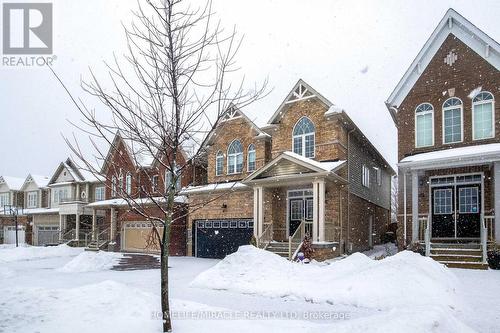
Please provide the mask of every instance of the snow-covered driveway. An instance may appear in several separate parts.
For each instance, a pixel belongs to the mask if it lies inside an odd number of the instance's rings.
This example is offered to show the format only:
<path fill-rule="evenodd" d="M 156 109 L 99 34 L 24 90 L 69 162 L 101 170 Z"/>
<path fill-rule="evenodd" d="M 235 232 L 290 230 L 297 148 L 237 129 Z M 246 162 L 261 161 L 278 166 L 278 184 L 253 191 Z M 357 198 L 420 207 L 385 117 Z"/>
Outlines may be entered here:
<path fill-rule="evenodd" d="M 189 285 L 200 273 L 216 265 L 220 260 L 201 259 L 186 257 L 171 258 L 171 287 L 173 315 L 181 318 L 174 319 L 174 332 L 207 332 L 216 330 L 220 332 L 320 332 L 355 332 L 359 331 L 388 332 L 469 331 L 467 326 L 478 332 L 500 332 L 500 271 L 479 271 L 451 270 L 460 281 L 457 293 L 470 308 L 461 319 L 465 325 L 451 322 L 446 311 L 411 311 L 412 299 L 403 294 L 410 306 L 404 309 L 380 310 L 358 306 L 311 302 L 292 297 L 270 297 L 206 288 L 194 288 Z M 157 318 L 159 307 L 159 270 L 131 271 L 110 271 L 105 258 L 90 260 L 87 268 L 81 259 L 79 269 L 73 263 L 68 265 L 82 250 L 65 248 L 54 250 L 37 249 L 36 253 L 30 249 L 22 256 L 31 260 L 22 260 L 12 249 L 0 248 L 0 332 L 161 332 L 161 323 Z M 322 316 L 322 320 L 310 320 L 307 315 Z M 212 315 L 211 320 L 199 317 Z M 108 261 L 117 260 L 112 256 L 108 256 Z M 288 316 L 292 316 L 294 320 L 283 320 Z"/>

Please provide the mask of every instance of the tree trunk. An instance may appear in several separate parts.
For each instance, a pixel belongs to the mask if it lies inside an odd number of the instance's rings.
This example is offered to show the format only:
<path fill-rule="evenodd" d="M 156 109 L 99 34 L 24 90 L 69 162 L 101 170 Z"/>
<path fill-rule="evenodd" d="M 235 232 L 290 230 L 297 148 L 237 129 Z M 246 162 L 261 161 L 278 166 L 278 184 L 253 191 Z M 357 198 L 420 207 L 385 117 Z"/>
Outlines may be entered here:
<path fill-rule="evenodd" d="M 163 236 L 161 250 L 161 302 L 163 321 L 163 332 L 172 332 L 172 325 L 170 313 L 169 300 L 168 270 L 169 243 L 169 237 L 170 225 L 169 221 L 166 221 L 165 226 L 163 230 Z"/>

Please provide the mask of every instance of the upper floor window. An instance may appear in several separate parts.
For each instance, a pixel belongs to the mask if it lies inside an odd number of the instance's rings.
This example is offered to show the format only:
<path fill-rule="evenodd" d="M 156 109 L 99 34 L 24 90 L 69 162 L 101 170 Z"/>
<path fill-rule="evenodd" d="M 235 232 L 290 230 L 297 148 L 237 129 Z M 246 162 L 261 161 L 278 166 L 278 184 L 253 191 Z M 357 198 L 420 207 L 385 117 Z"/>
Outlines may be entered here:
<path fill-rule="evenodd" d="M 175 185 L 177 190 L 180 190 L 181 186 L 181 178 L 179 174 L 179 167 L 175 166 L 175 170 L 173 174 L 170 170 L 170 169 L 167 168 L 165 171 L 165 191 L 168 191 L 168 189 L 171 185 L 172 183 L 172 179 L 175 177 L 173 176 L 177 177 L 176 179 L 176 183 Z"/>
<path fill-rule="evenodd" d="M 105 188 L 104 186 L 100 186 L 95 188 L 95 201 L 103 201 L 105 198 Z"/>
<path fill-rule="evenodd" d="M 365 165 L 363 165 L 362 168 L 362 185 L 366 187 L 370 187 L 370 169 Z"/>
<path fill-rule="evenodd" d="M 377 185 L 380 186 L 381 186 L 382 182 L 382 178 L 381 169 L 377 167 L 372 168 L 374 169 L 376 173 L 376 177 Z"/>
<path fill-rule="evenodd" d="M 254 144 L 250 144 L 248 148 L 248 156 L 247 161 L 248 165 L 247 167 L 247 171 L 250 172 L 254 171 L 256 167 L 256 155 L 255 146 Z"/>
<path fill-rule="evenodd" d="M 310 158 L 314 158 L 315 138 L 315 129 L 314 125 L 308 117 L 302 117 L 296 124 L 293 130 L 293 152 L 300 155 Z"/>
<path fill-rule="evenodd" d="M 5 205 L 9 205 L 10 203 L 10 193 L 8 192 L 3 192 L 5 193 L 0 193 L 0 209 L 3 209 Z"/>
<path fill-rule="evenodd" d="M 32 192 L 28 192 L 27 197 L 27 207 L 30 208 L 36 208 L 38 204 L 38 192 L 34 191 Z"/>
<path fill-rule="evenodd" d="M 230 145 L 228 149 L 228 168 L 227 173 L 230 174 L 241 173 L 243 168 L 243 148 L 240 141 L 238 140 L 234 140 Z"/>
<path fill-rule="evenodd" d="M 443 143 L 456 143 L 462 141 L 463 115 L 463 108 L 462 101 L 459 99 L 454 97 L 446 100 L 443 104 Z"/>
<path fill-rule="evenodd" d="M 117 192 L 117 180 L 115 176 L 112 176 L 111 185 L 111 196 L 114 197 L 116 196 Z"/>
<path fill-rule="evenodd" d="M 473 102 L 472 120 L 473 124 L 473 140 L 485 139 L 494 137 L 494 99 L 492 94 L 488 92 L 481 92 L 474 97 Z"/>
<path fill-rule="evenodd" d="M 220 151 L 218 151 L 216 157 L 216 176 L 218 176 L 222 175 L 223 171 L 223 167 L 224 159 L 223 153 Z"/>
<path fill-rule="evenodd" d="M 118 189 L 119 189 L 121 193 L 123 189 L 123 175 L 120 169 L 120 173 L 118 177 Z"/>
<path fill-rule="evenodd" d="M 415 134 L 416 146 L 417 148 L 421 147 L 432 146 L 434 143 L 434 110 L 432 105 L 428 103 L 423 103 L 418 106 L 415 111 Z"/>
<path fill-rule="evenodd" d="M 152 192 L 156 192 L 158 189 L 158 175 L 155 175 L 151 177 L 151 180 Z"/>
<path fill-rule="evenodd" d="M 54 203 L 59 203 L 63 201 L 68 198 L 68 189 L 66 188 L 62 188 L 58 189 L 54 189 L 53 192 L 53 199 Z"/>
<path fill-rule="evenodd" d="M 125 189 L 127 194 L 130 195 L 132 192 L 132 176 L 130 172 L 126 174 L 126 180 Z"/>

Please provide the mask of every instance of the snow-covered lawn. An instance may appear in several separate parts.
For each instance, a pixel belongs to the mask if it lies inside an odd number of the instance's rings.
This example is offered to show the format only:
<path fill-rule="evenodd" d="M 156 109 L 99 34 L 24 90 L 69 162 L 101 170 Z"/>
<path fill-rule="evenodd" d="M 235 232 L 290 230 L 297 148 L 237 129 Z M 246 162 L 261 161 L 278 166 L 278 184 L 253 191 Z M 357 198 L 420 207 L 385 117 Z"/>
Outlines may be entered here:
<path fill-rule="evenodd" d="M 243 247 L 240 252 L 221 261 L 186 257 L 173 257 L 170 262 L 172 304 L 175 332 L 256 332 L 401 332 L 500 332 L 500 271 L 449 270 L 428 259 L 409 253 L 401 253 L 380 261 L 374 261 L 359 253 L 326 266 L 292 264 L 269 253 Z M 85 253 L 80 249 L 56 248 L 22 248 L 0 247 L 0 332 L 161 332 L 158 270 L 126 271 L 115 271 L 108 269 L 116 264 L 121 255 L 105 253 Z"/>

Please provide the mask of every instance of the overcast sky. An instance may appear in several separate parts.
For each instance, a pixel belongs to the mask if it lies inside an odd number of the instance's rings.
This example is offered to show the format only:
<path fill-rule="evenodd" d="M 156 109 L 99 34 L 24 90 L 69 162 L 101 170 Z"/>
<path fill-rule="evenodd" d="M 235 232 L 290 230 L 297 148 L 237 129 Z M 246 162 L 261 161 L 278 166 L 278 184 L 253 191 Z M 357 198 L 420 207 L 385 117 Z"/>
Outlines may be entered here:
<path fill-rule="evenodd" d="M 245 110 L 246 114 L 260 125 L 266 123 L 298 79 L 302 78 L 332 102 L 344 108 L 391 164 L 396 164 L 396 130 L 384 102 L 449 7 L 452 7 L 496 40 L 500 40 L 500 1 L 435 1 L 431 0 L 403 1 L 294 1 L 288 0 L 272 1 L 214 0 L 216 11 L 224 26 L 232 29 L 233 25 L 246 37 L 237 59 L 249 83 L 259 82 L 268 77 L 273 91 L 267 98 Z M 70 154 L 62 138 L 62 134 L 70 137 L 75 130 L 67 121 L 78 121 L 79 115 L 60 86 L 46 69 L 28 68 L 7 68 L 0 66 L 0 175 L 24 177 L 29 173 L 51 175 L 59 163 Z M 113 52 L 120 54 L 125 49 L 121 23 L 131 22 L 130 10 L 136 7 L 136 1 L 112 0 L 54 0 L 54 53 L 57 57 L 54 67 L 76 95 L 84 95 L 79 88 L 80 77 L 88 74 L 88 67 L 103 71 L 102 61 L 111 59 Z"/>

